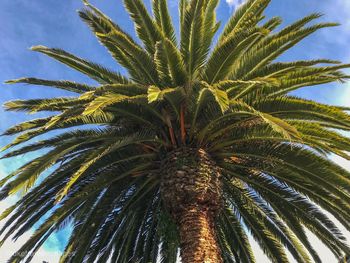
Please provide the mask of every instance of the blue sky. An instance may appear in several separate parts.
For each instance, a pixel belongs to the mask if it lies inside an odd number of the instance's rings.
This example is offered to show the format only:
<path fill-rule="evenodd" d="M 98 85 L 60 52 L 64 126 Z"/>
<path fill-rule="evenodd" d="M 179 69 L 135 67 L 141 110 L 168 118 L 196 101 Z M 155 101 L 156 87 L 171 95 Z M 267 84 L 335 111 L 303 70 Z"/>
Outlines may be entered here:
<path fill-rule="evenodd" d="M 0 82 L 10 79 L 28 76 L 49 79 L 64 79 L 90 83 L 94 83 L 82 75 L 38 53 L 32 52 L 28 48 L 34 45 L 44 45 L 50 47 L 59 47 L 79 56 L 99 63 L 111 68 L 124 72 L 112 59 L 103 47 L 101 47 L 84 23 L 80 21 L 76 11 L 84 6 L 80 0 L 67 0 L 63 1 L 51 0 L 2 0 L 0 12 Z M 350 0 L 273 0 L 267 11 L 267 16 L 282 16 L 285 25 L 312 12 L 320 12 L 325 14 L 322 20 L 342 23 L 342 26 L 321 31 L 290 51 L 280 59 L 284 60 L 330 58 L 350 63 Z M 314 88 L 306 88 L 297 92 L 299 96 L 310 98 L 326 103 L 350 106 L 350 84 L 335 84 Z M 71 95 L 62 91 L 40 87 L 23 85 L 11 86 L 0 84 L 0 105 L 8 100 Z M 90 0 L 131 34 L 134 34 L 133 26 L 124 9 L 121 0 Z M 50 238 L 34 262 L 47 259 L 50 263 L 56 262 L 60 251 L 64 246 L 64 241 L 69 230 L 59 233 Z M 25 120 L 40 117 L 40 115 L 30 116 L 19 113 L 4 112 L 1 107 L 0 112 L 0 133 L 8 127 Z M 26 155 L 15 159 L 0 161 L 0 178 L 12 171 L 20 165 L 34 157 Z M 218 18 L 224 22 L 228 19 L 234 10 L 243 0 L 222 0 L 218 9 Z M 8 243 L 0 249 L 0 262 L 4 262 L 9 253 L 15 250 L 29 234 L 17 243 Z M 177 21 L 177 0 L 168 0 L 176 23 Z M 323 246 L 319 244 L 320 250 L 324 251 L 325 262 L 336 262 Z M 0 202 L 0 211 L 13 202 L 15 198 Z M 0 146 L 7 144 L 11 138 L 5 137 L 0 137 Z M 344 160 L 337 158 L 338 162 L 346 167 L 350 167 Z M 261 257 L 261 262 L 268 262 L 265 258 Z M 151 0 L 144 0 L 148 5 Z M 259 256 L 260 251 L 256 250 Z"/>

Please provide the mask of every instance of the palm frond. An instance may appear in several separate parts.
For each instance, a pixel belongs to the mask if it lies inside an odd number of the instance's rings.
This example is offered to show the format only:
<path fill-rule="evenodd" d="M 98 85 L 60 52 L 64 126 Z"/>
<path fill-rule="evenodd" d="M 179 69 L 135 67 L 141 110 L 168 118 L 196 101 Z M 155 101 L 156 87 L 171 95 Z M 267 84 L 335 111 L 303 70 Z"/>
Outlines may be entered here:
<path fill-rule="evenodd" d="M 62 50 L 58 49 L 52 49 L 42 46 L 35 46 L 30 49 L 42 53 L 57 60 L 66 65 L 88 76 L 102 84 L 113 83 L 128 83 L 128 80 L 120 74 L 107 69 L 99 65 L 85 60 L 77 57 Z"/>
<path fill-rule="evenodd" d="M 124 0 L 124 3 L 132 18 L 135 24 L 135 28 L 138 35 L 145 45 L 146 50 L 151 54 L 154 54 L 155 50 L 155 44 L 162 39 L 161 32 L 156 24 L 149 14 L 146 8 L 141 0 Z"/>

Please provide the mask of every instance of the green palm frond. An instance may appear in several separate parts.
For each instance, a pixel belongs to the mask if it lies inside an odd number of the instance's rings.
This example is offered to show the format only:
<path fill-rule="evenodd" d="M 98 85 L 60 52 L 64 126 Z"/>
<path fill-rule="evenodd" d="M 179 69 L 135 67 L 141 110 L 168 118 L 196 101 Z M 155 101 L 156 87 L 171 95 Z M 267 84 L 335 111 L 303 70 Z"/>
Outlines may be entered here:
<path fill-rule="evenodd" d="M 188 78 L 186 72 L 185 65 L 180 53 L 177 49 L 175 45 L 168 39 L 164 39 L 163 41 L 157 43 L 156 48 L 157 46 L 157 51 L 156 62 L 158 66 L 160 75 L 167 76 L 171 78 L 173 85 L 184 85 Z"/>
<path fill-rule="evenodd" d="M 88 92 L 94 90 L 94 87 L 89 86 L 85 84 L 82 84 L 70 81 L 56 81 L 46 80 L 34 78 L 21 78 L 19 79 L 6 81 L 6 84 L 15 84 L 22 83 L 35 85 L 53 87 L 60 89 L 66 90 L 77 93 L 81 93 Z"/>
<path fill-rule="evenodd" d="M 128 0 L 124 0 L 124 3 L 129 13 L 135 24 L 135 28 L 137 33 L 139 37 L 143 42 L 147 50 L 150 54 L 154 54 L 155 49 L 155 45 L 158 41 L 162 39 L 162 34 L 160 30 L 154 21 L 149 14 L 146 8 L 141 0 L 134 0 L 136 1 Z"/>
<path fill-rule="evenodd" d="M 62 50 L 58 49 L 52 49 L 42 46 L 35 46 L 31 48 L 34 51 L 40 52 L 59 61 L 64 64 L 87 75 L 88 76 L 103 84 L 114 83 L 128 83 L 127 79 L 118 73 L 113 72 L 101 66 L 91 62 L 81 59 Z"/>
<path fill-rule="evenodd" d="M 237 260 L 241 260 L 243 262 L 256 262 L 253 251 L 249 242 L 247 233 L 245 231 L 242 226 L 239 218 L 235 215 L 231 209 L 227 208 L 223 213 L 221 219 L 220 217 L 219 225 L 223 228 L 223 232 L 226 236 L 226 241 L 232 252 L 237 254 Z"/>
<path fill-rule="evenodd" d="M 156 22 L 160 30 L 164 35 L 164 37 L 165 37 L 172 41 L 175 46 L 177 43 L 175 33 L 175 29 L 171 20 L 171 16 L 170 16 L 167 4 L 167 0 L 163 1 L 157 0 L 153 0 L 153 12 L 155 19 Z"/>

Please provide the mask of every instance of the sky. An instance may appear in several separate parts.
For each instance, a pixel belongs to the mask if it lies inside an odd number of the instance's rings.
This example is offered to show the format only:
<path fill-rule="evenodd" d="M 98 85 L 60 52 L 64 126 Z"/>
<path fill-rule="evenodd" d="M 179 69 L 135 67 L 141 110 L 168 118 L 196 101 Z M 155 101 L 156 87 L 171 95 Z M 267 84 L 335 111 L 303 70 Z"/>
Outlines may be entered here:
<path fill-rule="evenodd" d="M 0 17 L 0 104 L 13 99 L 21 99 L 50 97 L 72 95 L 67 92 L 35 86 L 28 86 L 24 85 L 10 86 L 2 84 L 5 80 L 23 77 L 35 77 L 48 79 L 73 80 L 79 82 L 94 83 L 86 77 L 38 53 L 29 50 L 30 46 L 39 45 L 61 48 L 79 56 L 104 65 L 110 68 L 124 72 L 112 59 L 103 47 L 101 47 L 84 23 L 79 18 L 76 11 L 84 6 L 80 0 L 66 0 L 62 1 L 52 0 L 1 0 Z M 285 54 L 281 59 L 286 61 L 302 59 L 330 58 L 350 63 L 350 0 L 273 0 L 267 11 L 267 16 L 282 16 L 286 25 L 313 12 L 320 12 L 325 14 L 321 20 L 342 23 L 339 27 L 322 30 Z M 350 106 L 350 84 L 333 84 L 320 87 L 310 87 L 298 91 L 297 95 L 326 103 L 346 106 Z M 52 263 L 57 263 L 60 253 L 64 248 L 70 229 L 66 229 L 50 237 L 33 260 L 34 263 L 45 261 Z M 92 4 L 96 5 L 127 31 L 134 35 L 134 28 L 123 7 L 122 0 L 91 0 Z M 0 107 L 0 133 L 10 126 L 34 118 L 38 118 L 43 115 L 39 114 L 34 116 L 17 113 L 6 112 Z M 35 156 L 31 154 L 8 160 L 0 160 L 0 179 Z M 234 11 L 245 0 L 221 0 L 218 10 L 218 19 L 224 23 Z M 5 262 L 33 232 L 28 232 L 16 242 L 6 242 L 0 249 L 0 263 Z M 325 263 L 332 263 L 337 261 L 326 247 L 310 234 L 312 240 Z M 177 12 L 177 0 L 168 0 L 175 23 L 178 23 Z M 269 263 L 255 243 L 253 244 L 255 253 L 259 263 Z M 17 200 L 15 196 L 7 200 L 0 202 L 0 212 Z M 350 170 L 350 164 L 341 158 L 331 157 L 346 168 Z M 11 138 L 7 137 L 0 137 L 0 147 L 10 142 Z M 350 241 L 350 234 L 344 231 Z M 145 4 L 149 5 L 150 0 L 145 0 Z M 0 222 L 0 226 L 5 222 Z"/>

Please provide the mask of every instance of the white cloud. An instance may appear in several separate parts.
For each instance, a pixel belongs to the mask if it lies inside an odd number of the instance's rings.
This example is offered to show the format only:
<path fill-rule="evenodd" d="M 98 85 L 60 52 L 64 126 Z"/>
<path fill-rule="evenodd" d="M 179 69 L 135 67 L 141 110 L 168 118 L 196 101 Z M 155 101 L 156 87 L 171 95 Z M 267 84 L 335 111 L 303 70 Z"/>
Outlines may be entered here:
<path fill-rule="evenodd" d="M 344 84 L 343 95 L 341 96 L 339 96 L 339 105 L 345 106 L 348 107 L 350 106 L 350 82 L 348 82 L 345 86 Z M 346 169 L 350 170 L 350 165 L 346 166 L 349 167 Z M 348 62 L 350 62 L 350 59 L 349 59 L 345 61 Z"/>
<path fill-rule="evenodd" d="M 29 231 L 15 241 L 9 239 L 1 246 L 0 251 L 0 262 L 7 262 L 12 255 L 17 252 L 20 247 L 28 240 L 33 233 L 33 231 Z M 60 253 L 55 251 L 48 251 L 43 248 L 41 248 L 34 256 L 31 262 L 43 262 L 45 261 L 51 263 L 59 263 Z M 16 197 L 11 197 L 5 200 L 0 202 L 0 214 L 8 207 L 16 202 Z M 0 229 L 5 223 L 5 221 L 0 221 Z"/>
<path fill-rule="evenodd" d="M 331 159 L 339 165 L 343 167 L 345 169 L 349 171 L 350 171 L 350 161 L 343 158 L 339 156 L 333 155 L 332 154 Z"/>
<path fill-rule="evenodd" d="M 239 6 L 245 2 L 245 0 L 226 0 L 226 1 L 229 6 L 234 8 L 235 9 Z"/>

